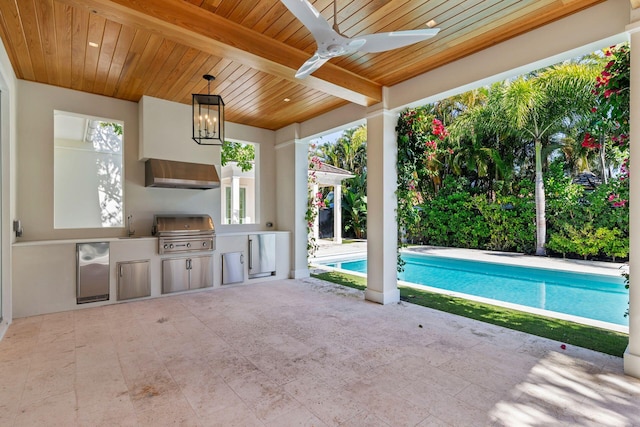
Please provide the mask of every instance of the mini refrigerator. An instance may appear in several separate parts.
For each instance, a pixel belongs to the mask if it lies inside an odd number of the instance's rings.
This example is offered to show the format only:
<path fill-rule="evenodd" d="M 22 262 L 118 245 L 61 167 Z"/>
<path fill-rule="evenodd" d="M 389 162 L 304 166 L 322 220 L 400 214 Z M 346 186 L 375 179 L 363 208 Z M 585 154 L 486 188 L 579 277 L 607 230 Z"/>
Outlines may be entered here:
<path fill-rule="evenodd" d="M 249 239 L 248 274 L 250 278 L 261 277 L 275 275 L 276 269 L 276 237 L 275 233 L 265 233 L 261 234 L 250 234 Z"/>
<path fill-rule="evenodd" d="M 93 242 L 91 243 L 80 243 L 76 244 L 77 267 L 77 304 L 108 300 L 109 298 L 109 271 L 110 267 L 109 252 L 109 242 Z"/>

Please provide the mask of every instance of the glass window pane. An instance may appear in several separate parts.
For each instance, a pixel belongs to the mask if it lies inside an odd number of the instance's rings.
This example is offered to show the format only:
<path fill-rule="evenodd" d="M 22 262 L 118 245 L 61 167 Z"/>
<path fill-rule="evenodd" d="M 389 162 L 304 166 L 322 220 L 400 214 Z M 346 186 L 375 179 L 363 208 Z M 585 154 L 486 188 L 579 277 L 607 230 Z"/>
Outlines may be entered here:
<path fill-rule="evenodd" d="M 123 144 L 124 128 L 121 122 L 59 111 L 54 111 L 54 228 L 83 228 L 124 227 L 123 187 Z"/>
<path fill-rule="evenodd" d="M 223 223 L 236 224 L 250 224 L 257 223 L 259 219 L 257 197 L 258 180 L 260 167 L 259 156 L 259 144 L 225 141 L 221 151 L 222 165 L 221 181 L 223 186 L 228 188 L 222 196 L 222 209 Z"/>
<path fill-rule="evenodd" d="M 241 224 L 245 222 L 244 221 L 246 216 L 246 188 L 241 187 L 239 190 L 240 197 L 239 202 L 239 221 Z"/>

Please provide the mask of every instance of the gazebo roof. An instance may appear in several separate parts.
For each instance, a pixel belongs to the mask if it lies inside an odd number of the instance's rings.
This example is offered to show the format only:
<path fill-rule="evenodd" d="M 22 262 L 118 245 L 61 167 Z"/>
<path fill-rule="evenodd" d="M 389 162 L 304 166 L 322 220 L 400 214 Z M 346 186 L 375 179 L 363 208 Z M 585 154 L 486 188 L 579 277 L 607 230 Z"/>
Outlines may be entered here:
<path fill-rule="evenodd" d="M 344 169 L 324 163 L 321 163 L 318 168 L 314 170 L 310 169 L 309 172 L 310 173 L 315 171 L 317 183 L 321 186 L 325 185 L 341 185 L 342 180 L 355 177 L 355 175 Z"/>

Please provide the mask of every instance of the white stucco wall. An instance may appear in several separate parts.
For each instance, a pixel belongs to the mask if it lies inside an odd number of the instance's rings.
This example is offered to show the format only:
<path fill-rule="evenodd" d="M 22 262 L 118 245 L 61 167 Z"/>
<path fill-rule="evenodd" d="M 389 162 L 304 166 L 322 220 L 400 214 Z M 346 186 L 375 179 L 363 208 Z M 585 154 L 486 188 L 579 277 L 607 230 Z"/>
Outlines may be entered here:
<path fill-rule="evenodd" d="M 191 106 L 150 97 L 144 95 L 139 104 L 140 130 L 138 157 L 140 163 L 149 158 L 155 158 L 198 163 L 212 164 L 216 166 L 219 176 L 222 176 L 220 165 L 220 146 L 197 145 L 191 138 Z M 191 198 L 184 204 L 193 203 L 199 197 L 197 192 L 213 194 L 213 200 L 207 202 L 202 206 L 195 206 L 200 212 L 211 214 L 218 232 L 254 231 L 259 230 L 278 229 L 275 223 L 276 209 L 273 203 L 268 202 L 275 198 L 275 132 L 268 130 L 226 121 L 225 130 L 225 139 L 245 143 L 258 144 L 255 172 L 256 177 L 255 190 L 255 204 L 257 212 L 251 214 L 259 219 L 253 224 L 237 225 L 221 224 L 222 215 L 221 206 L 221 189 L 203 191 L 197 190 L 177 190 L 190 192 Z M 145 190 L 158 190 L 167 195 L 166 191 L 177 191 L 173 189 L 162 189 L 146 188 Z M 136 197 L 140 195 L 140 189 L 135 187 Z M 275 224 L 270 228 L 265 225 L 269 222 Z M 170 208 L 166 206 L 160 212 Z"/>
<path fill-rule="evenodd" d="M 18 135 L 16 215 L 22 222 L 25 231 L 20 241 L 63 239 L 114 237 L 125 234 L 124 229 L 55 229 L 53 222 L 53 109 L 118 120 L 124 122 L 125 170 L 125 216 L 133 214 L 136 233 L 149 236 L 154 213 L 204 213 L 212 216 L 218 232 L 249 231 L 265 229 L 264 223 L 275 220 L 275 205 L 266 202 L 275 198 L 274 132 L 242 125 L 227 123 L 226 135 L 235 140 L 260 144 L 261 165 L 258 170 L 260 178 L 257 190 L 261 224 L 220 226 L 220 189 L 204 190 L 149 188 L 144 186 L 144 161 L 140 160 L 138 104 L 131 102 L 20 80 L 18 84 Z M 156 114 L 145 118 L 145 132 L 155 134 L 145 146 L 144 156 L 202 163 L 216 164 L 219 170 L 219 147 L 198 145 L 190 139 L 190 106 L 152 98 L 146 100 L 145 107 L 152 105 Z M 186 116 L 186 125 L 179 119 Z M 185 130 L 185 136 L 177 131 Z"/>
<path fill-rule="evenodd" d="M 0 234 L 1 238 L 0 257 L 1 268 L 0 281 L 0 288 L 2 311 L 2 322 L 0 322 L 0 339 L 4 334 L 12 319 L 11 254 L 11 245 L 15 238 L 12 229 L 12 222 L 15 217 L 16 171 L 15 167 L 16 135 L 16 118 L 17 80 L 12 68 L 10 61 L 4 46 L 0 42 L 0 173 L 1 179 L 0 202 Z"/>

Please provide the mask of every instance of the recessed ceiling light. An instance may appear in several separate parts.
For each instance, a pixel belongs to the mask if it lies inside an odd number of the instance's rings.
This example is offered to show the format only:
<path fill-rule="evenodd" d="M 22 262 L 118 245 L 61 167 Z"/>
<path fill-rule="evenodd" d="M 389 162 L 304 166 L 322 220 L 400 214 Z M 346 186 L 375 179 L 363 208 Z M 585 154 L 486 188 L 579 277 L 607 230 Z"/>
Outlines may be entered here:
<path fill-rule="evenodd" d="M 428 21 L 426 25 L 430 28 L 436 27 L 437 23 L 436 21 L 432 19 L 432 20 Z"/>
<path fill-rule="evenodd" d="M 286 102 L 290 102 L 290 98 L 284 98 L 284 100 L 282 101 Z"/>
<path fill-rule="evenodd" d="M 100 45 L 98 43 L 92 42 L 91 41 L 87 43 L 90 45 L 88 46 L 96 48 Z"/>

